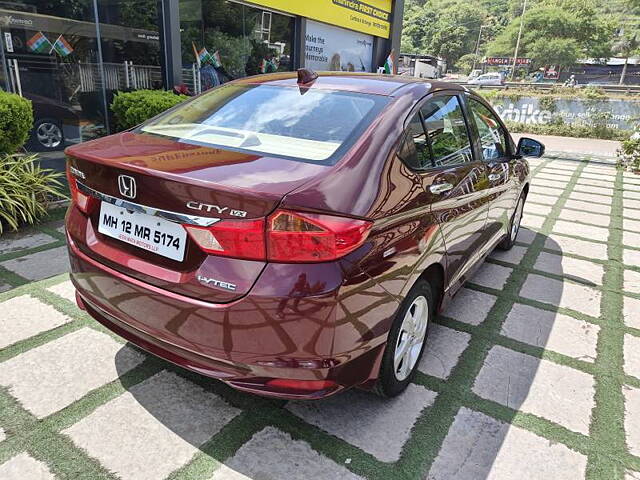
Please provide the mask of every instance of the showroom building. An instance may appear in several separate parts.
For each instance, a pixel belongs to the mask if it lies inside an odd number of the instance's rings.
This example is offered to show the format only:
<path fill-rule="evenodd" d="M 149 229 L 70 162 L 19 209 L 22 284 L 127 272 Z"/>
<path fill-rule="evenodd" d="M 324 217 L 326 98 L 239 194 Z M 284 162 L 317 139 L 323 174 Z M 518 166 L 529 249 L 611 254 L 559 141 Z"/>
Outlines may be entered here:
<path fill-rule="evenodd" d="M 232 79 L 265 72 L 293 70 L 305 66 L 318 70 L 375 71 L 382 65 L 391 50 L 399 51 L 404 0 L 257 0 L 247 1 L 225 0 L 0 0 L 0 88 L 28 97 L 33 102 L 36 122 L 57 125 L 64 133 L 64 143 L 54 146 L 41 145 L 40 150 L 60 151 L 68 144 L 91 139 L 112 132 L 113 122 L 108 107 L 115 92 L 146 88 L 170 88 L 184 83 L 194 94 Z"/>

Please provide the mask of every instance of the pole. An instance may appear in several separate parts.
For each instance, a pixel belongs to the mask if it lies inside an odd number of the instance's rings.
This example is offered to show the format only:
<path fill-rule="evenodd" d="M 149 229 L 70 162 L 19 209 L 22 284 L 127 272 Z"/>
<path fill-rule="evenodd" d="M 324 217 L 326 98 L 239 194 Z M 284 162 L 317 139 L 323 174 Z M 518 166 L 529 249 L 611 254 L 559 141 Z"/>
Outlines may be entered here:
<path fill-rule="evenodd" d="M 479 31 L 476 47 L 475 52 L 473 64 L 472 69 L 472 73 L 475 69 L 476 63 L 478 55 L 479 49 L 479 45 L 481 40 L 481 36 L 482 30 L 485 26 L 481 24 Z"/>
<path fill-rule="evenodd" d="M 110 134 L 109 115 L 109 110 L 107 102 L 107 95 L 105 81 L 106 83 L 106 78 L 103 59 L 102 48 L 101 44 L 102 40 L 101 34 L 97 0 L 93 0 L 93 9 L 95 25 L 98 60 L 98 66 L 101 78 L 101 87 L 104 112 L 105 127 L 107 134 Z"/>
<path fill-rule="evenodd" d="M 6 62 L 9 59 L 5 59 L 4 49 L 4 45 L 0 45 L 0 62 L 2 66 L 4 78 L 4 88 L 9 90 L 10 86 L 10 81 L 8 68 Z M 0 38 L 4 38 L 3 35 L 2 29 L 0 29 Z M 0 88 L 2 88 L 3 86 L 1 83 Z"/>
<path fill-rule="evenodd" d="M 511 74 L 511 81 L 513 81 L 515 73 L 516 66 L 518 53 L 523 29 L 524 21 L 524 17 L 526 12 L 527 0 L 524 0 L 523 8 L 521 18 L 521 22 L 518 34 L 515 48 L 513 66 Z"/>

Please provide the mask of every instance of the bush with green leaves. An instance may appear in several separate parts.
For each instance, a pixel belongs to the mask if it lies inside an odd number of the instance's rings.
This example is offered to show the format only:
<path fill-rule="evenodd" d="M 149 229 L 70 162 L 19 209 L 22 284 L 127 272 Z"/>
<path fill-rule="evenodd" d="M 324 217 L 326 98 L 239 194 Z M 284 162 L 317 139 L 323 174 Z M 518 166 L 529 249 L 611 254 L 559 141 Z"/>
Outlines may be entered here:
<path fill-rule="evenodd" d="M 617 152 L 618 158 L 618 164 L 627 170 L 635 172 L 640 172 L 640 132 L 636 132 L 632 137 L 627 140 L 623 141 L 620 148 Z"/>
<path fill-rule="evenodd" d="M 33 115 L 31 102 L 18 95 L 5 92 L 0 89 L 0 154 L 9 154 L 14 153 L 23 146 L 33 125 Z"/>
<path fill-rule="evenodd" d="M 13 154 L 0 156 L 0 235 L 7 227 L 15 231 L 21 224 L 33 224 L 47 214 L 47 206 L 51 199 L 58 198 L 65 198 L 63 185 L 59 179 L 65 174 L 42 168 L 34 155 Z"/>
<path fill-rule="evenodd" d="M 172 92 L 161 90 L 139 90 L 131 92 L 119 92 L 115 95 L 111 108 L 115 116 L 118 130 L 125 130 L 138 125 L 172 107 L 188 98 L 183 95 L 177 95 Z"/>
<path fill-rule="evenodd" d="M 533 124 L 518 122 L 507 121 L 506 123 L 508 128 L 511 133 L 526 133 L 542 135 L 550 135 L 583 138 L 589 138 L 613 140 L 627 140 L 630 136 L 631 132 L 623 130 L 611 128 L 604 124 L 598 123 L 590 125 L 574 123 L 574 124 L 565 123 L 560 119 L 547 124 Z"/>

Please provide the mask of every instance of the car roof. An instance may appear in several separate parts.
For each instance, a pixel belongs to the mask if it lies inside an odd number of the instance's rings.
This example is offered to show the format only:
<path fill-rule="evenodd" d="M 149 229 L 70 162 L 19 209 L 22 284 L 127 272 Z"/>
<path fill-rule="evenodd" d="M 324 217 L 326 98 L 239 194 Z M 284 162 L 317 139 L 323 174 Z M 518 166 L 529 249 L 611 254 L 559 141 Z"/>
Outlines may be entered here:
<path fill-rule="evenodd" d="M 319 89 L 334 90 L 392 96 L 400 95 L 406 87 L 418 84 L 424 84 L 426 92 L 443 89 L 464 91 L 465 88 L 454 83 L 418 78 L 406 75 L 394 75 L 346 72 L 318 72 L 318 78 L 309 85 L 308 89 Z M 242 78 L 233 82 L 237 84 L 267 85 L 297 87 L 297 72 L 283 72 Z"/>

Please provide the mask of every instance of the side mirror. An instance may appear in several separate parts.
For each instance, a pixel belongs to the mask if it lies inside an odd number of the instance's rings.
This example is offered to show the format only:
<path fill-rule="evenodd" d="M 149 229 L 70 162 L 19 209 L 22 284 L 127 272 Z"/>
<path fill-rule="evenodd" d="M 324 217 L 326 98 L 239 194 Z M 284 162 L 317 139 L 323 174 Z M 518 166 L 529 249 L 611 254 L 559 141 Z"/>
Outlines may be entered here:
<path fill-rule="evenodd" d="M 540 142 L 536 140 L 526 137 L 522 137 L 519 141 L 517 147 L 517 156 L 539 157 L 543 156 L 545 152 L 545 146 Z"/>

